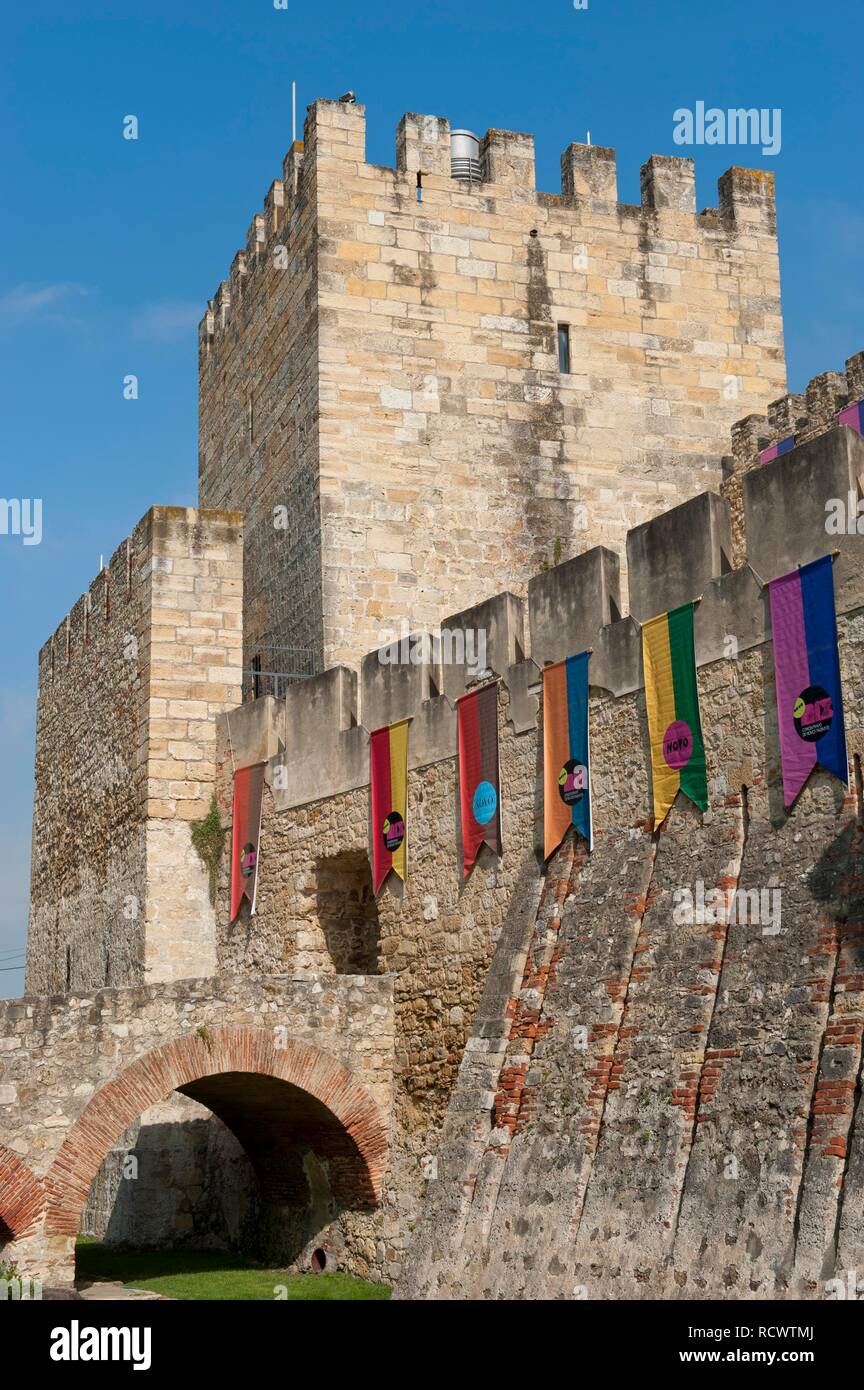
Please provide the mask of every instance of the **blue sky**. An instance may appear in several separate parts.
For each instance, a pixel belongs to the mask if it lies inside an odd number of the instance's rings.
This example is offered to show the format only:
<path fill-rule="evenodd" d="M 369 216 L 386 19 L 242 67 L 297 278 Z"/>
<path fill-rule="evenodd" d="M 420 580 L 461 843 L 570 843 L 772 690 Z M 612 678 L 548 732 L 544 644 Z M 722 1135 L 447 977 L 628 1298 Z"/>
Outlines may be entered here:
<path fill-rule="evenodd" d="M 43 540 L 37 547 L 0 534 L 0 829 L 7 869 L 0 911 L 0 996 L 20 994 L 24 975 L 13 967 L 26 933 L 36 658 L 39 647 L 149 505 L 196 503 L 196 324 L 275 177 L 291 138 L 291 80 L 297 80 L 300 117 L 308 101 L 354 89 L 367 108 L 367 158 L 379 164 L 395 163 L 395 126 L 404 110 L 440 114 L 481 134 L 490 126 L 535 132 L 539 188 L 559 192 L 558 156 L 571 140 L 591 139 L 618 149 L 619 198 L 639 202 L 639 167 L 652 152 L 696 155 L 698 206 L 716 204 L 716 178 L 732 163 L 771 168 L 777 176 L 789 383 L 794 390 L 864 346 L 861 60 L 864 14 L 860 4 L 769 3 L 742 0 L 702 7 L 689 0 L 589 0 L 587 10 L 574 10 L 572 0 L 453 0 L 359 3 L 291 1 L 278 11 L 271 0 L 147 0 L 146 5 L 53 3 L 6 8 L 0 65 L 0 131 L 3 137 L 5 212 L 0 229 L 0 381 L 3 429 L 0 496 L 43 499 Z M 672 142 L 673 112 L 701 100 L 710 106 L 782 109 L 782 149 L 773 159 L 743 148 L 679 149 Z M 127 372 L 140 377 L 139 400 L 124 401 L 121 385 Z M 141 123 L 137 142 L 122 139 L 122 119 L 132 113 Z"/>

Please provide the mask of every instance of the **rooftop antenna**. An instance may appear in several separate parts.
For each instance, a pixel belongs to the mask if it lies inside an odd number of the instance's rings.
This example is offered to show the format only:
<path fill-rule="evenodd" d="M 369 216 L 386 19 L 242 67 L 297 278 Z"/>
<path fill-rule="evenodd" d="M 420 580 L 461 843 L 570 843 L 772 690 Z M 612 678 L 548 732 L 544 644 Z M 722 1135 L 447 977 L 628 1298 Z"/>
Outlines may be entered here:
<path fill-rule="evenodd" d="M 104 556 L 100 553 L 99 562 L 99 573 L 104 569 Z"/>
<path fill-rule="evenodd" d="M 296 141 L 297 136 L 296 133 L 296 81 L 292 81 L 292 146 Z"/>

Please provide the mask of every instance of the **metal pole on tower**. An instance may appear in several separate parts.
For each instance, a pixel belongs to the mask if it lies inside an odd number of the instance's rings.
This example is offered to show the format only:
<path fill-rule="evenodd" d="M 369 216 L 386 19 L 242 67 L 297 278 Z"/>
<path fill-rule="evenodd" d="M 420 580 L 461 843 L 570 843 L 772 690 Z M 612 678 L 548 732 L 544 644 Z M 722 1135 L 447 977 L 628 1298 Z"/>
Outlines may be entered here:
<path fill-rule="evenodd" d="M 292 81 L 292 146 L 296 141 L 297 136 L 296 131 L 296 81 Z"/>

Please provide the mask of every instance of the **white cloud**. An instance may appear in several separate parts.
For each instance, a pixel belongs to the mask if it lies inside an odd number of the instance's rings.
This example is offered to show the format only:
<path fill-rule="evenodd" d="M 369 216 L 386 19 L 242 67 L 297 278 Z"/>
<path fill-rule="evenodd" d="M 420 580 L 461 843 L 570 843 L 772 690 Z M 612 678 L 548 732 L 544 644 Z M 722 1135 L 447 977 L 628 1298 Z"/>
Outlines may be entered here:
<path fill-rule="evenodd" d="M 24 281 L 0 296 L 0 326 L 9 326 L 41 319 L 63 319 L 64 315 L 59 310 L 61 305 L 73 298 L 78 298 L 88 293 L 86 287 L 73 282 L 62 282 L 40 286 Z"/>
<path fill-rule="evenodd" d="M 162 301 L 143 308 L 133 320 L 132 329 L 135 338 L 164 344 L 195 337 L 198 324 L 203 314 L 201 303 L 186 301 Z"/>

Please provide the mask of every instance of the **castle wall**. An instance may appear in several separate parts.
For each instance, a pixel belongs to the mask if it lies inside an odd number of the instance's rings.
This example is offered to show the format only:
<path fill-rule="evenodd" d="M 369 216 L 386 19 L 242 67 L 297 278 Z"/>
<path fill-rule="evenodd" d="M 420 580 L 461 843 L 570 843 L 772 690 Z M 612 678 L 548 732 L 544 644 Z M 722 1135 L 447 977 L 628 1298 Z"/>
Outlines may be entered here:
<path fill-rule="evenodd" d="M 112 555 L 110 563 L 40 651 L 39 661 L 30 915 L 27 948 L 27 989 L 48 995 L 103 982 L 126 984 L 135 979 L 143 951 L 143 914 L 140 909 L 146 894 L 145 770 L 142 737 L 146 724 L 146 666 L 142 660 L 148 618 L 147 583 L 140 574 L 149 547 L 142 525 Z"/>
<path fill-rule="evenodd" d="M 541 877 L 532 843 L 537 810 L 536 741 L 516 734 L 508 721 L 509 695 L 502 691 L 499 713 L 501 768 L 506 795 L 502 804 L 505 859 L 498 861 L 484 849 L 470 878 L 463 883 L 455 838 L 458 789 L 452 735 L 445 759 L 414 770 L 409 774 L 410 872 L 406 884 L 391 877 L 377 901 L 377 971 L 393 978 L 396 1080 L 393 1109 L 393 1148 L 383 1207 L 368 1218 L 372 1238 L 381 1249 L 368 1268 L 386 1279 L 394 1278 L 424 1191 L 424 1160 L 435 1151 L 437 1137 L 502 923 L 518 908 L 533 915 Z M 332 931 L 333 918 L 348 915 L 358 864 L 363 866 L 366 894 L 373 896 L 368 864 L 369 795 L 367 786 L 281 813 L 269 788 L 265 794 L 256 916 L 229 926 L 225 911 L 228 865 L 226 856 L 219 892 L 219 972 L 231 975 L 282 974 L 326 982 L 335 976 L 340 959 Z M 231 823 L 231 762 L 225 759 L 220 799 L 223 820 Z M 341 880 L 346 896 L 332 900 Z"/>
<path fill-rule="evenodd" d="M 44 994 L 209 973 L 214 966 L 213 917 L 206 870 L 191 848 L 190 822 L 207 814 L 212 790 L 215 716 L 240 698 L 241 534 L 237 515 L 203 514 L 180 508 L 152 508 L 40 652 L 31 893 L 27 988 Z"/>
<path fill-rule="evenodd" d="M 244 1222 L 248 1169 L 209 1112 L 218 1111 L 254 1163 L 261 1188 L 253 1191 L 259 1215 L 293 1205 L 288 1189 L 293 1167 L 313 1144 L 329 1166 L 330 1202 L 325 1204 L 326 1225 L 338 1215 L 338 1178 L 346 1172 L 342 1124 L 356 1135 L 378 1182 L 385 1160 L 393 1065 L 392 984 L 387 979 L 332 978 L 324 990 L 316 981 L 234 976 L 160 983 L 156 985 L 0 1002 L 0 1160 L 9 1152 L 38 1180 L 41 1198 L 32 1202 L 5 1255 L 46 1282 L 69 1280 L 83 1204 L 113 1141 L 124 1141 L 110 1152 L 136 1161 L 107 1188 L 116 1197 L 111 1211 L 97 1214 L 110 1239 L 143 1239 L 147 1244 L 203 1243 L 205 1219 L 215 1222 L 217 1239 L 236 1239 Z M 369 1218 L 352 1212 L 345 1218 L 349 1235 L 356 1232 L 354 1258 L 367 1267 L 361 1241 Z M 318 1244 L 345 1243 L 338 1219 L 332 1234 L 317 1228 Z M 175 1168 L 170 1190 L 157 1198 L 160 1180 Z M 221 1186 L 218 1201 L 208 1203 L 202 1186 Z M 9 1211 L 6 1186 L 0 1189 L 0 1223 Z M 329 1127 L 322 1125 L 322 1107 L 328 1106 Z M 342 1263 L 352 1264 L 350 1246 Z"/>
<path fill-rule="evenodd" d="M 400 124 L 396 170 L 366 164 L 363 108 L 317 103 L 313 111 L 318 184 L 321 372 L 321 474 L 326 649 L 330 661 L 355 661 L 359 652 L 383 643 L 386 629 L 426 626 L 503 588 L 523 594 L 529 577 L 554 559 L 557 541 L 565 557 L 601 544 L 622 552 L 627 529 L 718 483 L 731 423 L 758 401 L 760 409 L 784 389 L 785 373 L 772 176 L 733 169 L 720 182 L 720 207 L 696 215 L 693 161 L 653 156 L 643 168 L 641 206 L 618 203 L 614 151 L 572 144 L 562 157 L 562 194 L 536 191 L 533 137 L 491 129 L 483 142 L 487 181 L 468 187 L 450 178 L 449 124 L 435 117 L 408 115 Z M 571 372 L 558 371 L 557 324 L 569 324 Z"/>
<path fill-rule="evenodd" d="M 790 817 L 782 809 L 767 604 L 761 581 L 838 546 L 835 573 L 850 755 L 864 747 L 859 693 L 864 605 L 857 536 L 827 537 L 825 504 L 864 470 L 864 443 L 851 429 L 833 430 L 743 479 L 750 563 L 729 572 L 729 518 L 719 497 L 698 497 L 630 534 L 629 609 L 642 617 L 698 595 L 696 646 L 711 792 L 707 815 L 680 801 L 659 833 L 651 831 L 649 765 L 638 623 L 608 616 L 623 607 L 610 552 L 595 550 L 539 576 L 530 586 L 527 614 L 533 660 L 525 661 L 520 602 L 507 594 L 449 620 L 488 632 L 488 664 L 502 678 L 499 707 L 504 855 L 498 862 L 484 851 L 467 883 L 461 880 L 453 699 L 469 682 L 467 669 L 386 666 L 370 653 L 359 674 L 334 670 L 290 691 L 285 701 L 259 701 L 220 720 L 220 805 L 229 817 L 231 767 L 269 759 L 256 919 L 226 924 L 227 863 L 220 888 L 219 968 L 235 973 L 277 970 L 320 979 L 335 970 L 327 928 L 333 880 L 352 878 L 368 847 L 368 727 L 410 715 L 408 882 L 390 879 L 378 900 L 380 966 L 395 977 L 396 1074 L 393 1151 L 379 1229 L 392 1253 L 378 1270 L 389 1277 L 407 1257 L 402 1289 L 411 1296 L 540 1296 L 546 1282 L 560 1296 L 639 1296 L 643 1290 L 811 1294 L 825 1273 L 855 1241 L 859 1193 L 844 1190 L 844 1161 L 860 1144 L 853 1094 L 837 1082 L 860 1066 L 857 942 L 860 796 L 817 771 Z M 590 857 L 567 843 L 543 875 L 539 866 L 542 814 L 540 666 L 591 645 L 591 728 L 596 846 Z M 781 891 L 782 919 L 776 935 L 756 923 L 678 922 L 673 915 L 678 890 L 717 887 Z M 707 1250 L 696 1232 L 723 1219 L 734 1256 Z M 722 1161 L 734 1157 L 727 1189 Z M 727 1281 L 731 1263 L 747 1270 Z"/>
<path fill-rule="evenodd" d="M 798 445 L 814 440 L 835 424 L 839 411 L 864 397 L 864 352 L 859 352 L 846 361 L 844 372 L 829 371 L 818 375 L 809 382 L 804 392 L 787 394 L 770 403 L 767 414 L 752 414 L 735 422 L 732 432 L 732 452 L 724 460 L 723 479 L 720 490 L 729 506 L 732 524 L 733 552 L 737 564 L 745 554 L 742 475 L 760 466 L 760 453 L 792 435 Z"/>
<path fill-rule="evenodd" d="M 263 212 L 252 220 L 245 248 L 236 252 L 229 280 L 223 281 L 201 324 L 199 334 L 199 505 L 244 513 L 244 611 L 246 691 L 248 695 L 253 655 L 260 657 L 263 671 L 307 673 L 322 666 L 321 526 L 319 504 L 318 255 L 315 166 L 304 161 L 301 141 L 284 158 L 283 178 L 271 185 Z"/>
<path fill-rule="evenodd" d="M 317 668 L 356 660 L 402 624 L 434 626 L 444 614 L 505 586 L 522 593 L 529 577 L 552 559 L 602 544 L 622 550 L 628 528 L 718 482 L 730 425 L 748 409 L 763 410 L 786 384 L 772 176 L 733 168 L 720 182 L 720 207 L 697 214 L 692 160 L 652 157 L 642 170 L 640 206 L 618 203 L 614 151 L 572 144 L 562 158 L 562 194 L 536 191 L 532 137 L 493 129 L 484 139 L 485 182 L 467 186 L 450 178 L 448 122 L 410 114 L 400 122 L 395 170 L 366 163 L 364 108 L 319 100 L 309 110 L 301 159 L 296 145 L 233 266 L 201 325 L 201 504 L 240 507 L 247 513 L 247 660 L 276 646 L 314 647 Z M 556 324 L 570 326 L 571 372 L 558 372 Z M 273 510 L 285 507 L 288 529 L 273 532 Z M 305 410 L 316 425 L 303 434 L 296 423 Z M 250 438 L 249 393 L 254 392 L 255 438 Z M 273 269 L 284 245 L 288 271 Z"/>
<path fill-rule="evenodd" d="M 591 856 L 562 849 L 551 863 L 537 924 L 523 952 L 502 941 L 468 1044 L 442 1136 L 437 1170 L 399 1282 L 399 1296 L 463 1298 L 826 1297 L 826 1282 L 860 1261 L 862 1125 L 857 1088 L 862 1060 L 861 891 L 862 607 L 858 537 L 841 540 L 834 573 L 853 790 L 817 770 L 789 815 L 782 808 L 771 643 L 746 624 L 762 608 L 757 584 L 744 591 L 739 570 L 711 583 L 696 615 L 700 699 L 712 795 L 706 815 L 679 798 L 658 835 L 629 824 L 647 752 L 632 767 L 623 729 L 645 724 L 643 703 L 594 694 L 591 721 L 597 839 Z M 743 480 L 750 565 L 768 578 L 826 551 L 825 505 L 862 471 L 864 446 L 849 430 L 833 431 Z M 684 917 L 676 911 L 682 888 L 779 894 L 779 916 Z M 704 607 L 726 591 L 722 626 Z M 500 983 L 516 968 L 518 984 L 507 996 Z M 716 661 L 718 637 L 738 641 Z"/>

